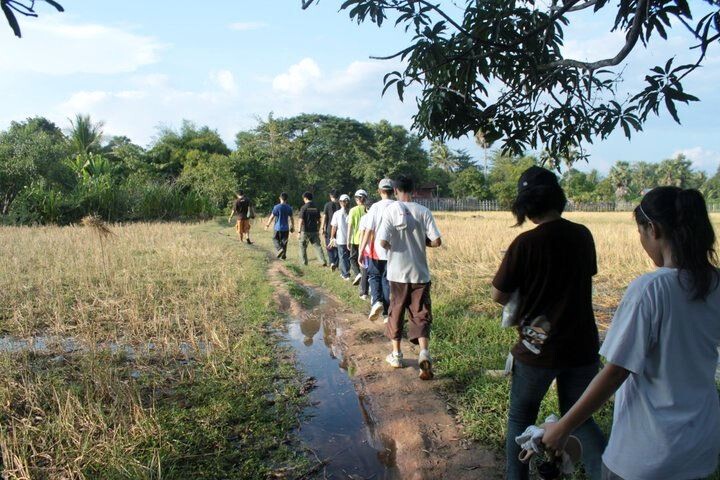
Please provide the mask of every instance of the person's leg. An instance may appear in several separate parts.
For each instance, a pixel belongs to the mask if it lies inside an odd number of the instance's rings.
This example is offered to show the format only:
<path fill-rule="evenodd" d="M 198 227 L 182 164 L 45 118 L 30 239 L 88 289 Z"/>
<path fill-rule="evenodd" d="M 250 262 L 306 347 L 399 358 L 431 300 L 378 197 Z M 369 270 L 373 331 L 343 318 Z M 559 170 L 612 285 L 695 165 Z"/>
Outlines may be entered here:
<path fill-rule="evenodd" d="M 236 219 L 236 224 L 235 228 L 241 242 L 244 240 L 244 236 L 242 228 L 242 223 L 240 219 Z"/>
<path fill-rule="evenodd" d="M 349 277 L 350 273 L 350 269 L 349 262 L 350 262 L 349 255 L 349 251 L 346 245 L 338 245 L 338 252 L 340 256 L 339 262 L 340 264 L 340 269 L 342 277 L 345 278 Z"/>
<path fill-rule="evenodd" d="M 332 265 L 338 266 L 339 262 L 340 250 L 339 246 L 334 248 L 329 246 L 330 236 L 329 232 L 326 232 L 325 238 L 326 240 L 325 244 L 329 263 L 332 267 Z"/>
<path fill-rule="evenodd" d="M 299 247 L 299 257 L 302 264 L 308 265 L 307 252 L 307 244 L 308 242 L 307 238 L 307 234 L 304 232 L 300 234 Z"/>
<path fill-rule="evenodd" d="M 319 233 L 315 232 L 315 233 L 310 234 L 310 242 L 312 243 L 316 253 L 318 260 L 323 266 L 327 266 L 327 261 L 322 247 L 322 243 L 320 239 Z"/>
<path fill-rule="evenodd" d="M 390 290 L 389 283 L 387 277 L 387 261 L 383 260 L 379 261 L 380 268 L 382 272 L 381 279 L 382 296 L 382 300 L 384 307 L 384 315 L 387 315 L 390 302 Z"/>
<path fill-rule="evenodd" d="M 382 273 L 379 269 L 378 264 L 379 260 L 371 259 L 370 258 L 367 271 L 368 273 L 368 280 L 371 299 L 371 304 L 375 304 L 377 302 L 383 302 L 383 294 L 381 282 L 382 280 Z"/>
<path fill-rule="evenodd" d="M 288 231 L 282 231 L 284 232 L 280 232 L 281 236 L 282 259 L 286 259 L 288 243 L 289 241 L 289 236 L 290 232 Z"/>
<path fill-rule="evenodd" d="M 273 237 L 273 244 L 278 258 L 282 256 L 283 251 L 282 234 L 285 232 L 275 231 Z"/>
<path fill-rule="evenodd" d="M 359 286 L 359 294 L 362 296 L 366 296 L 368 295 L 369 287 L 368 272 L 366 268 L 361 268 L 361 278 Z"/>
<path fill-rule="evenodd" d="M 250 236 L 251 224 L 249 219 L 246 219 L 244 223 L 244 230 L 247 238 L 246 239 L 248 244 L 252 244 L 252 242 Z"/>
<path fill-rule="evenodd" d="M 358 254 L 359 246 L 355 244 L 349 244 L 350 252 L 350 267 L 353 278 L 357 276 L 360 272 L 358 261 Z"/>
<path fill-rule="evenodd" d="M 528 426 L 535 424 L 541 403 L 557 372 L 557 370 L 534 367 L 516 361 L 513 368 L 510 395 L 510 403 L 506 441 L 506 464 L 508 480 L 527 480 L 529 476 L 529 466 L 519 461 L 518 456 L 521 451 L 520 446 L 516 443 L 515 438 L 523 433 Z"/>
<path fill-rule="evenodd" d="M 559 374 L 557 378 L 558 396 L 561 415 L 565 414 L 577 401 L 584 392 L 599 370 L 599 363 L 587 366 L 563 369 Z M 598 425 L 591 417 L 573 432 L 580 440 L 583 446 L 583 462 L 586 472 L 592 480 L 599 480 L 602 475 L 602 454 L 606 446 L 606 440 Z"/>
<path fill-rule="evenodd" d="M 402 337 L 404 318 L 404 312 L 407 305 L 406 299 L 408 291 L 408 284 L 392 282 L 390 285 L 393 290 L 393 302 L 390 307 L 389 320 L 385 327 L 385 331 L 387 338 L 393 342 L 393 352 L 400 353 L 400 342 Z"/>
<path fill-rule="evenodd" d="M 431 283 L 425 284 L 408 284 L 409 294 L 409 302 L 407 306 L 409 315 L 408 340 L 415 344 L 419 344 L 420 339 L 424 339 L 423 342 L 427 345 L 430 334 L 430 330 L 432 319 L 430 293 Z"/>

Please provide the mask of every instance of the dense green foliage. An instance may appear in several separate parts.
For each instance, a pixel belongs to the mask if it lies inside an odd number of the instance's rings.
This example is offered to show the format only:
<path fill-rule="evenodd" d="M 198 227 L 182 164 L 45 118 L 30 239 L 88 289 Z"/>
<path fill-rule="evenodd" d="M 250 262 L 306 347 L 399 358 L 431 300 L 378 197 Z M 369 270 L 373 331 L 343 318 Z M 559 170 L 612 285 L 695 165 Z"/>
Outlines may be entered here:
<path fill-rule="evenodd" d="M 270 116 L 252 129 L 236 134 L 236 148 L 231 150 L 215 130 L 184 122 L 179 130 L 162 129 L 147 150 L 122 136 L 103 137 L 101 123 L 94 123 L 89 117 L 80 115 L 71 121 L 71 127 L 66 133 L 42 117 L 14 123 L 0 135 L 0 207 L 4 224 L 74 223 L 87 214 L 96 214 L 110 221 L 199 219 L 226 212 L 235 191 L 245 189 L 261 211 L 269 210 L 282 190 L 290 194 L 290 204 L 298 206 L 303 191 L 313 191 L 322 201 L 332 187 L 349 194 L 362 187 L 373 193 L 378 179 L 403 173 L 412 176 L 418 184 L 434 186 L 438 196 L 495 200 L 507 208 L 514 196 L 517 178 L 524 169 L 541 161 L 533 156 L 512 157 L 496 152 L 489 156 L 487 175 L 468 153 L 435 141 L 427 149 L 420 137 L 386 121 L 367 123 L 327 115 L 307 114 L 277 119 Z M 693 169 L 691 162 L 682 156 L 656 163 L 617 162 L 605 179 L 595 171 L 587 173 L 565 168 L 561 178 L 570 200 L 575 203 L 637 200 L 645 189 L 667 184 L 698 188 L 711 200 L 720 200 L 720 172 L 711 178 Z"/>
<path fill-rule="evenodd" d="M 665 110 L 679 123 L 677 105 L 700 100 L 684 90 L 683 81 L 707 60 L 706 56 L 720 44 L 720 3 L 715 0 L 690 2 L 686 0 L 564 0 L 560 2 L 469 0 L 454 2 L 432 2 L 425 0 L 345 0 L 340 5 L 356 23 L 390 24 L 412 34 L 407 46 L 383 58 L 397 60 L 402 66 L 384 76 L 385 90 L 396 91 L 401 100 L 408 89 L 419 89 L 414 126 L 422 135 L 431 138 L 456 138 L 479 132 L 487 143 L 499 142 L 501 150 L 519 155 L 528 150 L 549 151 L 551 162 L 574 154 L 578 159 L 587 156 L 582 147 L 619 129 L 628 137 L 641 130 L 649 115 Z M 626 41 L 606 58 L 576 59 L 567 57 L 564 47 L 573 41 L 585 48 L 582 37 L 566 41 L 568 26 L 582 25 L 590 12 L 607 19 L 606 32 L 620 32 Z M 623 71 L 630 52 L 642 47 L 660 51 L 660 64 L 649 70 L 640 89 L 622 91 Z M 677 38 L 686 35 L 691 48 L 687 53 L 665 41 L 670 31 Z M 303 9 L 320 0 L 302 0 Z"/>

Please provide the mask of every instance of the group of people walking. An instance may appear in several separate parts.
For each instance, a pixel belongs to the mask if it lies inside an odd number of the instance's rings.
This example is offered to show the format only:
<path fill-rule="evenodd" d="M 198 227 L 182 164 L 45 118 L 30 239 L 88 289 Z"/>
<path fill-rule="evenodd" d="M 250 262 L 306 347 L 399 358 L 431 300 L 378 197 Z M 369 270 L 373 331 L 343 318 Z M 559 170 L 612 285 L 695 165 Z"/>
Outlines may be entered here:
<path fill-rule="evenodd" d="M 571 433 L 581 439 L 584 468 L 591 479 L 687 480 L 705 478 L 716 470 L 720 453 L 720 402 L 715 379 L 720 341 L 720 277 L 715 250 L 715 235 L 703 196 L 696 190 L 662 186 L 648 192 L 634 211 L 641 246 L 658 269 L 634 280 L 628 287 L 601 348 L 592 305 L 592 279 L 598 272 L 593 236 L 586 227 L 562 218 L 567 199 L 553 172 L 533 166 L 521 175 L 512 211 L 518 226 L 529 220 L 537 226 L 518 235 L 509 246 L 492 281 L 491 297 L 501 305 L 513 304 L 512 323 L 519 337 L 510 354 L 512 381 L 507 429 L 507 479 L 529 479 L 529 470 L 516 439 L 538 420 L 540 405 L 552 383 L 556 381 L 561 417 L 557 422 L 544 424 L 542 438 L 537 439 L 547 451 L 562 453 Z M 377 192 L 380 198 L 368 208 L 368 193 L 360 188 L 351 197 L 333 191 L 321 212 L 313 202 L 312 194 L 305 192 L 299 216 L 300 259 L 307 265 L 306 244 L 313 244 L 319 261 L 360 287 L 359 295 L 370 295 L 369 320 L 385 319 L 385 331 L 393 348 L 385 360 L 396 369 L 404 365 L 401 344 L 406 310 L 409 314 L 408 340 L 419 345 L 420 378 L 427 380 L 433 377 L 429 343 L 432 316 L 426 248 L 441 246 L 441 236 L 430 210 L 412 201 L 413 183 L 408 177 L 380 180 Z M 286 258 L 288 234 L 295 228 L 286 194 L 282 194 L 265 227 L 275 224 L 275 244 L 278 258 Z M 608 442 L 591 416 L 615 394 L 613 429 Z M 600 354 L 607 360 L 603 368 Z"/>

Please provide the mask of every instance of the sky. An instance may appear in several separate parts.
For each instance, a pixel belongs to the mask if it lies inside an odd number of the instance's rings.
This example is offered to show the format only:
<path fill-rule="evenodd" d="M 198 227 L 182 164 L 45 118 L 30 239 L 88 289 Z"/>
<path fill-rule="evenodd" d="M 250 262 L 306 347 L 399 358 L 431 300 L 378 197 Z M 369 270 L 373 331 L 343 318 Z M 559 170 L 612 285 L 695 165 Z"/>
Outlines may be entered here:
<path fill-rule="evenodd" d="M 126 135 L 143 147 L 151 143 L 161 127 L 177 128 L 184 119 L 216 129 L 232 148 L 236 132 L 255 127 L 259 118 L 292 116 L 303 112 L 329 114 L 375 122 L 384 119 L 410 128 L 416 101 L 411 97 L 402 102 L 394 94 L 381 95 L 383 74 L 398 68 L 397 62 L 373 60 L 369 57 L 391 54 L 407 45 L 410 38 L 402 29 L 351 22 L 346 12 L 338 12 L 340 0 L 324 0 L 308 10 L 301 10 L 301 0 L 185 2 L 128 0 L 124 2 L 99 2 L 95 0 L 64 0 L 65 13 L 55 13 L 50 6 L 38 3 L 39 19 L 21 19 L 23 39 L 16 39 L 4 22 L 0 24 L 0 130 L 12 122 L 41 114 L 66 129 L 76 113 L 90 114 L 94 120 L 103 120 L 105 135 Z M 679 108 L 682 125 L 676 124 L 667 114 L 648 120 L 643 131 L 629 141 L 619 133 L 589 146 L 590 160 L 577 166 L 582 170 L 597 169 L 604 174 L 616 160 L 656 162 L 683 152 L 697 168 L 713 175 L 720 164 L 720 140 L 717 117 L 720 101 L 720 49 L 716 44 L 702 69 L 685 82 L 686 91 L 700 97 L 701 102 Z M 566 32 L 566 53 L 580 60 L 614 56 L 623 36 L 609 31 L 613 17 L 582 13 Z M 661 41 L 652 49 L 637 48 L 624 64 L 625 89 L 639 88 L 647 69 L 677 54 L 677 62 L 690 59 L 691 38 L 674 28 L 667 41 Z M 480 162 L 484 154 L 470 137 L 449 142 L 453 148 L 463 148 Z"/>

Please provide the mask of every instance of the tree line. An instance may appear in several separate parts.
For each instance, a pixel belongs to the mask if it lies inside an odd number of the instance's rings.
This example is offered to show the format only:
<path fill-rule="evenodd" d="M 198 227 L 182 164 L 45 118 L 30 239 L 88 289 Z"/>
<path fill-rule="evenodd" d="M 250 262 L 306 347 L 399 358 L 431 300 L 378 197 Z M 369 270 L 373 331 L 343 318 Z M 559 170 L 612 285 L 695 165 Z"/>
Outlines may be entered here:
<path fill-rule="evenodd" d="M 513 156 L 487 151 L 481 166 L 465 150 L 455 150 L 438 141 L 426 148 L 421 138 L 404 127 L 384 121 L 372 123 L 326 115 L 304 114 L 292 117 L 260 119 L 254 128 L 236 133 L 234 150 L 227 146 L 216 130 L 185 121 L 179 129 L 162 128 L 147 149 L 135 144 L 125 136 L 103 136 L 103 124 L 78 114 L 65 132 L 46 118 L 38 117 L 12 123 L 7 130 L 0 132 L 0 206 L 3 224 L 71 224 L 92 213 L 110 221 L 180 220 L 209 218 L 226 209 L 235 191 L 242 189 L 251 195 L 260 211 L 271 208 L 281 190 L 290 194 L 291 204 L 298 205 L 304 190 L 323 196 L 332 188 L 348 193 L 362 187 L 372 191 L 378 179 L 403 173 L 413 178 L 418 185 L 434 186 L 436 194 L 443 197 L 493 199 L 507 207 L 515 195 L 517 177 L 525 168 L 540 162 L 540 156 Z M 647 188 L 669 184 L 700 189 L 709 200 L 720 200 L 720 170 L 711 178 L 693 168 L 692 163 L 681 155 L 660 162 L 616 163 L 605 178 L 596 171 L 585 173 L 572 167 L 572 160 L 566 160 L 560 176 L 570 200 L 576 203 L 638 199 Z M 479 138 L 478 145 L 488 147 Z"/>

